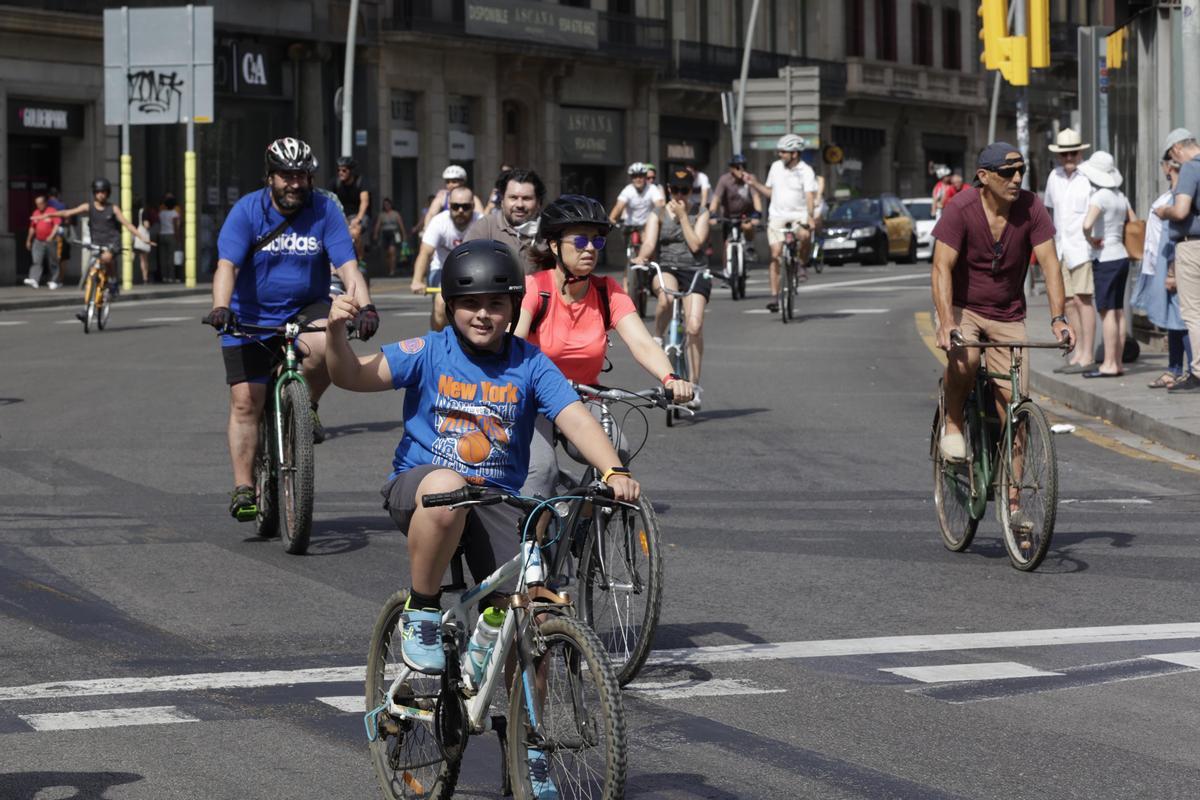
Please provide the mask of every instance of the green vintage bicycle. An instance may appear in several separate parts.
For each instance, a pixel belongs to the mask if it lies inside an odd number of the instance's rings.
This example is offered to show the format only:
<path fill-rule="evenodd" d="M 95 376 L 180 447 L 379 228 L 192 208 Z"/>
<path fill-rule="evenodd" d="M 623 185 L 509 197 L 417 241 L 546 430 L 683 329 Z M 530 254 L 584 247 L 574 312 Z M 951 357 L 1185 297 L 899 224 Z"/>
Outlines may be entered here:
<path fill-rule="evenodd" d="M 994 500 L 1006 550 L 1013 566 L 1022 572 L 1037 569 L 1047 553 L 1053 533 L 1058 499 L 1058 481 L 1056 455 L 1051 429 L 1043 410 L 1022 391 L 1019 378 L 1024 348 L 1069 348 L 1065 343 L 965 341 L 955 332 L 952 346 L 987 349 L 1008 348 L 1012 363 L 1009 373 L 989 372 L 984 357 L 975 378 L 975 386 L 966 402 L 964 437 L 968 453 L 963 461 L 950 461 L 943 456 L 939 445 L 945 413 L 945 396 L 939 383 L 939 402 L 931 430 L 930 455 L 933 462 L 934 498 L 943 544 L 953 552 L 963 551 L 971 544 L 990 497 Z M 1013 388 L 1003 421 L 999 418 L 992 381 L 1007 380 Z"/>

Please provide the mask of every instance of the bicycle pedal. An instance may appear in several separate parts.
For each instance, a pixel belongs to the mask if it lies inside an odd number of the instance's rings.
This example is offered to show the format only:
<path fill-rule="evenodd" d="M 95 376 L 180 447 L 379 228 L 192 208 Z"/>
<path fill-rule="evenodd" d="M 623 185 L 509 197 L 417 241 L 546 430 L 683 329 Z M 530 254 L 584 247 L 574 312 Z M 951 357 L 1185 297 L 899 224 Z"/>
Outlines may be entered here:
<path fill-rule="evenodd" d="M 236 513 L 235 517 L 238 522 L 247 522 L 254 521 L 259 513 L 256 505 L 239 508 Z"/>

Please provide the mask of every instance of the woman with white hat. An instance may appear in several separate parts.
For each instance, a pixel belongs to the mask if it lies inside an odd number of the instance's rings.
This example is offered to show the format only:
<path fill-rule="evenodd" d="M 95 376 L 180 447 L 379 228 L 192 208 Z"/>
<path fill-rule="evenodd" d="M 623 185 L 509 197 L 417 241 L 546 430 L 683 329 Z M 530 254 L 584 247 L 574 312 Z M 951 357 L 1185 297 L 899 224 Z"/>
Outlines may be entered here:
<path fill-rule="evenodd" d="M 1123 308 L 1129 263 L 1129 255 L 1124 245 L 1124 226 L 1127 221 L 1136 221 L 1137 217 L 1126 198 L 1118 189 L 1123 180 L 1111 154 L 1097 150 L 1090 158 L 1079 166 L 1079 170 L 1094 186 L 1082 229 L 1091 247 L 1095 288 L 1095 305 L 1101 316 L 1105 359 L 1096 369 L 1083 373 L 1084 378 L 1116 377 L 1122 374 L 1121 360 L 1126 330 Z"/>

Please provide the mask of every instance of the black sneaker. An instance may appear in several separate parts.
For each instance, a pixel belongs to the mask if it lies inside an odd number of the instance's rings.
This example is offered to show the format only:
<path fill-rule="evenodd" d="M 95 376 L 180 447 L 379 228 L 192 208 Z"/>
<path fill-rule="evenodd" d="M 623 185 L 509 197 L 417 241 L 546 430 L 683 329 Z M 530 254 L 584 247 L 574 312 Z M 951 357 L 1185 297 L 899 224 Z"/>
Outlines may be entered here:
<path fill-rule="evenodd" d="M 82 310 L 75 313 L 75 318 L 82 322 L 86 322 L 86 312 Z"/>
<path fill-rule="evenodd" d="M 1200 390 L 1200 379 L 1194 374 L 1189 374 L 1187 377 L 1166 388 L 1168 393 L 1185 392 Z"/>
<path fill-rule="evenodd" d="M 232 492 L 229 509 L 230 513 L 237 521 L 242 522 L 252 521 L 256 518 L 257 512 L 256 496 L 254 487 L 247 485 L 239 485 Z"/>
<path fill-rule="evenodd" d="M 771 301 L 766 304 L 767 310 L 771 313 L 778 313 L 779 309 L 779 303 L 775 301 Z"/>
<path fill-rule="evenodd" d="M 318 444 L 323 443 L 326 438 L 325 431 L 318 415 L 317 406 L 313 405 L 311 409 L 311 413 L 313 436 L 313 443 Z"/>

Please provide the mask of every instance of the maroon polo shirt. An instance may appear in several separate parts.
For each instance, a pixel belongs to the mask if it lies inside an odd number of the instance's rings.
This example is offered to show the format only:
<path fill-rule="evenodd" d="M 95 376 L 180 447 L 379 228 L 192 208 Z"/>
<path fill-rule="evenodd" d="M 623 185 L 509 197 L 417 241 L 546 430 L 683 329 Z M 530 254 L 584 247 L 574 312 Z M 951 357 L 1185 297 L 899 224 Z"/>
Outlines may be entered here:
<path fill-rule="evenodd" d="M 993 270 L 994 239 L 987 221 L 978 188 L 967 186 L 946 203 L 932 236 L 958 252 L 958 259 L 952 272 L 953 306 L 970 310 L 988 319 L 1007 322 L 1023 320 L 1027 314 L 1023 285 L 1034 247 L 1054 238 L 1055 230 L 1053 223 L 1041 200 L 1032 192 L 1022 190 L 1010 209 L 1007 224 L 999 240 L 1001 254 Z"/>

